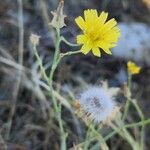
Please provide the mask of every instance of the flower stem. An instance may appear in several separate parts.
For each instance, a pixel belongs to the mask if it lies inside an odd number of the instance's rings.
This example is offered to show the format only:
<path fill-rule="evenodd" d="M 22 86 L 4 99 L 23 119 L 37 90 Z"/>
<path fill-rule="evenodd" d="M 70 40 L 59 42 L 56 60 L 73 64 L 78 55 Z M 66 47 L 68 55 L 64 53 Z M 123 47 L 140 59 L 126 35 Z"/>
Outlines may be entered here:
<path fill-rule="evenodd" d="M 150 119 L 149 119 L 135 123 L 128 124 L 120 127 L 116 130 L 114 130 L 104 137 L 105 142 L 106 141 L 110 139 L 111 137 L 115 135 L 119 132 L 121 132 L 119 131 L 123 128 L 126 128 L 139 127 L 143 125 L 145 126 L 149 124 L 150 124 Z M 91 142 L 98 138 L 99 138 L 99 134 L 100 133 L 96 131 L 98 134 L 97 134 L 93 137 L 91 139 L 90 138 L 88 142 Z M 84 145 L 86 141 L 84 142 L 83 142 L 77 145 L 78 146 L 80 147 Z"/>
<path fill-rule="evenodd" d="M 53 93 L 53 85 L 52 87 L 53 82 L 53 78 L 54 72 L 57 67 L 57 66 L 60 61 L 60 57 L 58 60 L 56 59 L 58 54 L 60 53 L 57 50 L 57 56 L 55 52 L 55 55 L 54 60 L 56 61 L 53 61 L 52 67 L 50 75 L 50 78 L 47 77 L 49 76 L 47 76 L 44 68 L 40 57 L 39 56 L 35 45 L 33 45 L 33 50 L 35 55 L 40 67 L 40 69 L 44 78 L 48 83 L 49 85 L 49 87 L 48 91 L 50 92 L 50 96 L 51 96 L 54 107 L 55 112 L 56 114 L 56 118 L 59 124 L 60 131 L 61 137 L 61 150 L 66 150 L 66 142 L 67 134 L 64 132 L 63 125 L 61 117 L 61 103 L 58 107 L 57 101 Z"/>
<path fill-rule="evenodd" d="M 145 120 L 135 123 L 128 124 L 123 126 L 125 128 L 129 128 L 143 126 L 143 125 L 146 126 L 148 124 L 150 124 L 150 119 L 146 119 L 148 120 Z M 107 136 L 106 135 L 104 139 L 107 140 L 109 139 L 117 133 L 116 131 L 114 131 L 110 132 Z M 123 129 L 121 128 L 123 127 L 119 128 L 119 130 Z"/>
<path fill-rule="evenodd" d="M 120 122 L 121 121 L 116 122 L 118 123 L 119 127 L 118 127 L 115 125 L 111 123 L 111 125 L 112 129 L 118 133 L 123 139 L 127 140 L 129 144 L 130 144 L 133 149 L 134 150 L 140 150 L 139 147 L 138 143 L 135 141 L 131 135 L 124 126 L 122 121 Z M 120 129 L 121 127 L 121 131 Z"/>
<path fill-rule="evenodd" d="M 131 97 L 127 97 L 126 105 L 125 106 L 125 110 L 123 116 L 123 121 L 124 121 L 127 115 L 129 108 L 131 102 L 137 111 L 140 118 L 142 122 L 144 121 L 144 115 L 141 109 L 137 103 L 136 100 L 132 100 Z M 144 126 L 145 128 L 144 122 L 142 125 L 141 131 L 141 135 L 140 146 L 141 150 L 145 149 L 144 148 Z M 128 87 L 130 94 L 131 92 L 132 80 L 132 76 L 128 71 Z"/>
<path fill-rule="evenodd" d="M 49 80 L 47 76 L 44 68 L 40 57 L 38 53 L 35 45 L 32 45 L 33 50 L 34 54 L 35 55 L 40 68 L 42 74 L 45 80 L 48 82 Z"/>
<path fill-rule="evenodd" d="M 102 150 L 109 150 L 109 147 L 108 147 L 106 142 L 101 134 L 102 133 L 97 132 L 97 130 L 93 127 L 95 126 L 90 125 L 92 126 L 89 126 L 90 129 L 94 134 L 98 136 L 98 139 L 100 143 Z"/>
<path fill-rule="evenodd" d="M 50 92 L 50 96 L 52 99 L 53 104 L 56 115 L 56 118 L 58 122 L 60 130 L 61 142 L 61 150 L 66 150 L 66 141 L 67 135 L 64 130 L 63 126 L 63 122 L 61 116 L 61 104 L 57 104 L 57 101 L 53 91 L 54 91 L 53 86 L 53 79 L 55 71 L 59 63 L 64 56 L 69 56 L 75 54 L 77 54 L 81 52 L 80 50 L 78 51 L 64 53 L 60 53 L 60 44 L 61 40 L 65 41 L 66 43 L 66 40 L 62 37 L 60 35 L 60 29 L 56 29 L 56 38 L 55 49 L 54 58 L 52 64 L 51 70 L 49 74 L 49 77 L 48 77 L 44 68 L 43 65 L 42 61 L 37 51 L 36 47 L 37 46 L 32 44 L 33 51 L 36 57 L 38 63 L 40 67 L 41 72 L 44 78 L 47 82 L 49 86 L 48 91 Z M 70 46 L 74 46 L 72 45 L 70 44 Z"/>
<path fill-rule="evenodd" d="M 76 47 L 80 45 L 72 43 L 71 43 L 68 41 L 67 41 L 62 35 L 60 40 L 67 44 L 68 45 L 72 47 Z"/>
<path fill-rule="evenodd" d="M 124 112 L 122 119 L 123 120 L 125 120 L 126 119 L 129 108 L 130 104 L 130 100 L 128 96 L 126 102 Z M 128 71 L 128 87 L 130 93 L 131 91 L 131 82 L 132 76 Z"/>
<path fill-rule="evenodd" d="M 142 123 L 141 134 L 141 141 L 140 142 L 141 146 L 141 150 L 144 150 L 144 129 L 145 127 L 144 122 L 145 118 L 143 113 L 141 109 L 137 103 L 137 101 L 135 100 L 130 100 L 134 106 L 138 113 L 140 117 Z"/>
<path fill-rule="evenodd" d="M 59 49 L 60 47 L 60 29 L 57 29 L 56 32 L 56 37 L 55 50 L 54 57 L 51 70 L 50 73 L 49 78 L 51 86 L 52 86 L 53 78 L 53 76 L 58 64 L 57 63 L 57 59 L 59 55 L 60 51 Z"/>
<path fill-rule="evenodd" d="M 81 53 L 81 50 L 77 50 L 79 51 L 71 51 L 64 53 L 60 53 L 60 57 L 63 57 L 72 55 L 76 54 Z"/>
<path fill-rule="evenodd" d="M 49 77 L 49 80 L 50 92 L 54 107 L 54 109 L 56 113 L 56 118 L 58 121 L 59 126 L 60 130 L 61 142 L 61 150 L 66 150 L 66 141 L 67 135 L 64 130 L 63 125 L 62 119 L 61 116 L 61 105 L 60 103 L 58 107 L 57 101 L 53 93 L 53 79 L 54 73 L 57 67 L 59 62 L 60 62 L 61 58 L 59 57 L 60 51 L 60 30 L 58 27 L 56 30 L 56 37 L 55 52 L 53 61 L 52 66 Z"/>

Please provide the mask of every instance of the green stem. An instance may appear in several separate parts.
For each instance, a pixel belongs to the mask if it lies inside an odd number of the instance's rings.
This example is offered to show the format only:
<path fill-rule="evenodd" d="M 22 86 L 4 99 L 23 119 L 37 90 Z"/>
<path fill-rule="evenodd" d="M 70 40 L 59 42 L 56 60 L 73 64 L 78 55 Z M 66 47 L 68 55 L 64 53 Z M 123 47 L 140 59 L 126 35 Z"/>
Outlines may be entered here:
<path fill-rule="evenodd" d="M 51 87 L 52 86 L 53 78 L 54 73 L 57 67 L 57 62 L 56 64 L 57 60 L 57 59 L 59 55 L 60 51 L 59 47 L 60 49 L 60 29 L 55 30 L 57 31 L 56 34 L 56 39 L 55 50 L 54 57 L 53 61 L 52 66 L 49 77 L 50 83 Z"/>
<path fill-rule="evenodd" d="M 68 42 L 62 37 L 60 37 L 60 29 L 57 29 L 56 32 L 56 36 L 55 51 L 54 58 L 52 64 L 51 70 L 49 75 L 49 79 L 48 76 L 46 74 L 45 70 L 42 63 L 40 56 L 39 56 L 35 45 L 33 45 L 33 50 L 40 67 L 40 69 L 44 78 L 47 82 L 49 85 L 49 89 L 50 95 L 52 99 L 53 104 L 55 112 L 56 112 L 56 118 L 59 124 L 61 139 L 61 150 L 66 150 L 66 141 L 67 135 L 64 130 L 61 116 L 61 106 L 62 105 L 58 106 L 57 101 L 53 93 L 53 81 L 54 73 L 59 63 L 64 56 L 67 56 L 79 53 L 82 51 L 79 51 L 63 53 L 60 54 L 60 44 L 61 40 L 65 42 L 67 44 L 71 46 L 75 45 L 76 44 L 71 44 Z"/>
<path fill-rule="evenodd" d="M 141 125 L 147 126 L 145 125 L 150 124 L 150 119 L 146 119 L 148 120 L 141 121 L 137 123 L 135 123 L 124 125 L 124 128 L 129 128 L 143 126 Z M 104 139 L 107 140 L 109 139 L 117 133 L 116 131 L 113 131 L 109 133 Z M 123 127 L 119 128 L 119 130 L 123 129 L 121 128 Z"/>
<path fill-rule="evenodd" d="M 91 126 L 89 127 L 94 134 L 99 138 L 96 139 L 98 139 L 101 145 L 101 148 L 105 150 L 109 150 L 109 147 L 108 147 L 106 142 L 101 134 L 98 132 L 96 130 L 94 127 L 95 126 Z"/>
<path fill-rule="evenodd" d="M 83 148 L 85 150 L 89 149 L 88 148 L 89 143 L 90 144 L 89 138 L 90 134 L 90 127 L 89 126 L 91 126 L 91 123 L 88 127 L 87 133 L 86 131 L 86 133 L 85 142 Z"/>
<path fill-rule="evenodd" d="M 66 143 L 66 139 L 68 135 L 67 136 L 67 132 L 66 134 L 63 127 L 63 124 L 61 116 L 61 104 L 59 104 L 59 113 L 58 118 L 60 130 L 61 138 L 61 150 L 66 150 L 66 146 L 67 148 Z"/>
<path fill-rule="evenodd" d="M 132 84 L 131 86 L 132 77 L 132 73 L 131 75 L 128 71 L 128 87 L 130 92 L 131 90 L 132 86 L 131 88 Z"/>
<path fill-rule="evenodd" d="M 66 141 L 67 135 L 64 130 L 63 127 L 63 125 L 61 117 L 61 106 L 58 107 L 57 101 L 53 93 L 53 85 L 52 87 L 53 82 L 53 78 L 54 72 L 57 67 L 57 66 L 61 59 L 60 56 L 57 60 L 57 58 L 59 54 L 59 44 L 60 46 L 59 40 L 60 42 L 59 37 L 59 32 L 57 32 L 57 36 L 56 49 L 54 56 L 54 58 L 51 71 L 50 73 L 50 77 L 49 80 L 47 76 L 41 60 L 40 56 L 39 56 L 35 45 L 33 45 L 33 50 L 35 55 L 40 67 L 41 72 L 45 79 L 48 83 L 49 84 L 49 88 L 50 96 L 52 97 L 52 101 L 54 106 L 54 109 L 56 113 L 56 118 L 58 121 L 60 130 L 61 140 L 61 150 L 66 150 Z"/>
<path fill-rule="evenodd" d="M 68 45 L 72 47 L 76 47 L 80 45 L 72 43 L 71 43 L 68 41 L 67 41 L 62 35 L 60 40 L 67 44 Z"/>
<path fill-rule="evenodd" d="M 49 80 L 47 76 L 44 68 L 40 57 L 38 53 L 35 45 L 32 45 L 33 50 L 34 54 L 36 57 L 38 63 L 40 67 L 41 72 L 45 80 L 48 82 Z"/>
<path fill-rule="evenodd" d="M 131 102 L 137 111 L 140 117 L 141 121 L 144 121 L 144 115 L 142 111 L 136 101 L 131 99 L 130 97 L 127 97 L 126 105 L 125 106 L 125 110 L 123 115 L 123 119 L 124 121 L 126 117 L 129 109 L 130 104 Z M 145 149 L 144 148 L 144 125 L 142 125 L 141 134 L 141 142 L 140 140 L 141 146 L 141 150 Z M 128 71 L 128 84 L 129 92 L 131 93 L 132 80 L 132 76 Z"/>
<path fill-rule="evenodd" d="M 129 110 L 130 102 L 129 98 L 128 96 L 126 102 L 124 112 L 122 119 L 123 120 L 125 120 L 127 116 L 128 110 Z M 128 71 L 128 84 L 129 92 L 131 92 L 131 82 L 132 76 Z"/>
<path fill-rule="evenodd" d="M 123 127 L 127 128 L 136 127 L 143 125 L 146 126 L 144 125 L 150 124 L 150 119 L 146 119 L 148 120 L 144 120 L 137 123 L 128 124 Z"/>
<path fill-rule="evenodd" d="M 137 101 L 135 100 L 130 100 L 134 106 L 138 113 L 140 117 L 142 123 L 141 134 L 141 142 L 140 140 L 141 146 L 141 150 L 144 150 L 144 127 L 145 127 L 144 123 L 143 123 L 145 119 L 144 115 L 142 111 L 137 103 Z"/>
<path fill-rule="evenodd" d="M 57 101 L 53 93 L 53 81 L 54 73 L 57 67 L 59 62 L 60 62 L 61 58 L 59 57 L 60 51 L 60 29 L 58 29 L 60 28 L 56 29 L 56 37 L 55 52 L 53 61 L 52 66 L 49 77 L 49 80 L 50 92 L 54 107 L 56 113 L 56 117 L 58 121 L 60 130 L 61 142 L 61 150 L 66 150 L 66 141 L 67 135 L 64 130 L 61 116 L 61 103 L 60 106 L 58 106 Z"/>
<path fill-rule="evenodd" d="M 132 100 L 131 98 L 128 98 L 127 102 L 128 100 L 128 104 L 126 109 L 125 109 L 127 113 L 128 111 L 130 102 L 131 102 L 137 111 L 139 115 L 142 122 L 144 121 L 144 115 L 141 109 L 137 103 L 136 100 Z M 141 142 L 140 140 L 141 146 L 141 150 L 144 150 L 144 125 L 142 125 L 141 134 Z M 128 86 L 130 94 L 131 92 L 132 81 L 131 83 L 132 80 L 132 76 L 129 72 L 128 74 Z"/>
<path fill-rule="evenodd" d="M 128 141 L 128 142 L 131 146 L 133 149 L 134 150 L 138 150 L 138 146 L 139 148 L 138 144 L 129 133 L 126 129 L 127 128 L 123 128 L 125 127 L 121 125 L 122 126 L 118 125 L 120 126 L 119 128 L 113 124 L 111 124 L 111 126 L 113 129 L 115 131 L 124 139 Z M 120 131 L 120 127 L 121 127 L 121 130 L 123 131 Z"/>
<path fill-rule="evenodd" d="M 81 53 L 81 50 L 77 50 L 79 51 L 71 51 L 64 53 L 60 53 L 60 57 L 63 57 L 72 55 Z"/>
<path fill-rule="evenodd" d="M 119 132 L 121 132 L 119 131 L 123 129 L 121 128 L 126 128 L 139 127 L 143 125 L 146 126 L 148 124 L 150 124 L 150 119 L 149 119 L 135 123 L 128 124 L 123 126 L 119 128 L 117 129 L 119 130 L 115 130 L 111 132 L 106 136 L 104 138 L 105 141 L 109 140 L 110 138 Z M 96 131 L 98 134 L 95 135 L 97 136 L 95 136 L 90 139 L 89 138 L 89 142 L 91 142 L 97 138 L 99 138 L 99 133 Z M 77 145 L 80 146 L 80 147 L 86 143 L 84 142 L 81 143 Z"/>

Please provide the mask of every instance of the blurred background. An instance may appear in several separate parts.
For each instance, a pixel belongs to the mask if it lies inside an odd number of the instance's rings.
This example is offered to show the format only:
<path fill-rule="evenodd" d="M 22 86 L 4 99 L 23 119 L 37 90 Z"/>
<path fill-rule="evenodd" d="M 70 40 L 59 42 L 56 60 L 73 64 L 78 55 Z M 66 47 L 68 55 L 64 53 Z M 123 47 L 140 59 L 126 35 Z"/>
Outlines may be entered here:
<path fill-rule="evenodd" d="M 46 95 L 45 91 L 39 82 L 41 75 L 29 41 L 30 34 L 34 33 L 41 36 L 38 51 L 43 61 L 45 68 L 49 71 L 52 61 L 54 50 L 54 31 L 48 24 L 52 18 L 51 11 L 56 10 L 59 2 L 58 0 L 5 0 L 0 2 L 0 150 L 6 149 L 13 150 L 59 150 L 58 124 L 53 120 L 49 123 L 47 123 L 51 113 L 51 102 Z M 123 83 L 127 81 L 127 73 L 126 64 L 128 60 L 132 60 L 142 67 L 141 73 L 133 77 L 133 95 L 138 101 L 144 113 L 146 118 L 150 118 L 150 43 L 150 0 L 65 0 L 64 11 L 67 16 L 65 19 L 66 26 L 60 31 L 65 38 L 72 43 L 76 43 L 76 35 L 81 32 L 73 20 L 79 15 L 83 16 L 84 9 L 96 9 L 100 12 L 105 11 L 109 12 L 109 18 L 115 17 L 118 22 L 122 34 L 117 47 L 112 50 L 113 56 L 107 56 L 102 53 L 102 58 L 95 58 L 92 54 L 71 56 L 63 60 L 58 69 L 55 75 L 55 86 L 62 94 L 69 93 L 68 102 L 71 103 L 71 91 L 76 94 L 84 85 L 93 84 L 99 85 L 101 80 L 108 80 L 109 85 L 122 87 Z M 65 121 L 65 127 L 69 134 L 67 143 L 69 149 L 73 144 L 82 142 L 85 136 L 86 130 L 82 121 L 76 118 L 69 110 L 64 107 L 62 116 Z M 130 150 L 129 146 L 116 136 L 108 141 L 111 150 Z M 147 126 L 145 135 L 146 149 L 148 150 L 150 146 L 150 127 Z M 62 43 L 61 48 L 61 52 L 66 52 L 74 49 Z M 128 120 L 139 120 L 132 109 Z M 118 101 L 123 105 L 125 101 L 118 97 Z"/>

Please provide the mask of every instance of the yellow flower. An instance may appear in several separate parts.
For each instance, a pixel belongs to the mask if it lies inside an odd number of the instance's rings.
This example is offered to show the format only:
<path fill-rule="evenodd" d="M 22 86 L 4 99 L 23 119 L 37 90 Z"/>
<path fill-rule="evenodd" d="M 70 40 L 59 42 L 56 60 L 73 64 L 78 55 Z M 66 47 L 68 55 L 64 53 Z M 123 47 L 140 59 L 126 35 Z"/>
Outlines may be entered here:
<path fill-rule="evenodd" d="M 134 74 L 138 74 L 140 71 L 142 69 L 133 62 L 132 61 L 128 61 L 127 66 L 128 68 L 128 72 L 133 75 Z"/>
<path fill-rule="evenodd" d="M 120 31 L 118 27 L 117 28 L 117 23 L 115 19 L 114 18 L 106 22 L 108 15 L 108 13 L 104 12 L 102 12 L 99 16 L 96 9 L 89 9 L 84 11 L 84 19 L 80 16 L 75 19 L 75 21 L 79 27 L 83 30 L 83 34 L 77 36 L 77 43 L 79 44 L 83 44 L 81 51 L 82 53 L 87 54 L 91 49 L 93 53 L 96 56 L 100 57 L 101 55 L 100 50 L 99 48 L 103 49 L 107 54 L 111 54 L 110 48 L 114 47 L 120 36 Z"/>

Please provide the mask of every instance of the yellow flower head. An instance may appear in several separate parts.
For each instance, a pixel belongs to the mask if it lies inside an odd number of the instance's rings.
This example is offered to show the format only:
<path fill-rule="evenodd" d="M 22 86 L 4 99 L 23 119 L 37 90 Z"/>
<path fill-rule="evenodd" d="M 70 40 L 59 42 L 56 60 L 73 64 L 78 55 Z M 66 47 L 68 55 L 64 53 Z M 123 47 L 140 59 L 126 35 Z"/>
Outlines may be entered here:
<path fill-rule="evenodd" d="M 132 61 L 128 61 L 127 66 L 128 68 L 128 72 L 133 75 L 134 74 L 138 74 L 140 71 L 142 69 L 133 62 Z"/>
<path fill-rule="evenodd" d="M 83 44 L 81 51 L 82 53 L 87 54 L 91 49 L 93 53 L 96 56 L 100 57 L 101 55 L 100 50 L 99 48 L 103 49 L 107 54 L 111 54 L 110 48 L 114 47 L 120 36 L 120 31 L 118 27 L 117 28 L 117 23 L 115 19 L 114 18 L 106 22 L 108 15 L 108 13 L 104 12 L 102 12 L 99 16 L 96 9 L 89 9 L 84 11 L 84 19 L 80 16 L 75 19 L 75 21 L 79 27 L 83 30 L 83 34 L 77 36 L 77 43 L 79 44 Z"/>

